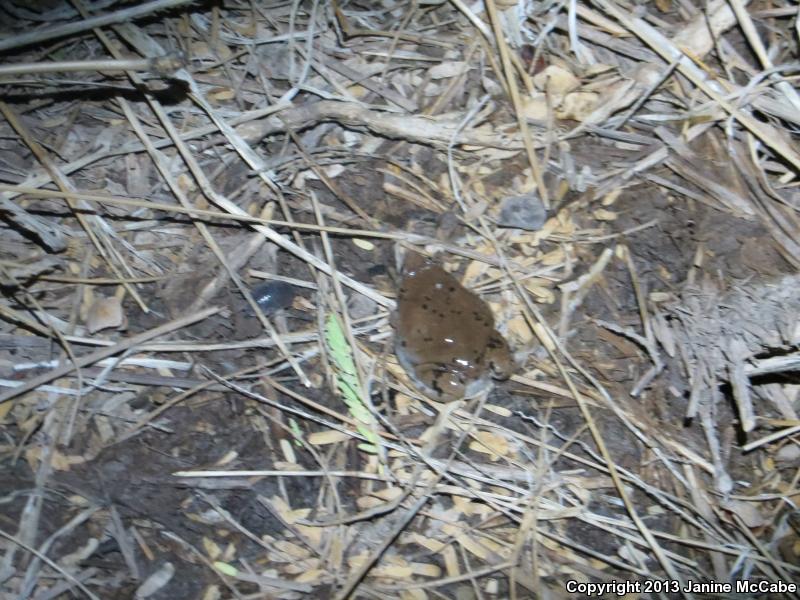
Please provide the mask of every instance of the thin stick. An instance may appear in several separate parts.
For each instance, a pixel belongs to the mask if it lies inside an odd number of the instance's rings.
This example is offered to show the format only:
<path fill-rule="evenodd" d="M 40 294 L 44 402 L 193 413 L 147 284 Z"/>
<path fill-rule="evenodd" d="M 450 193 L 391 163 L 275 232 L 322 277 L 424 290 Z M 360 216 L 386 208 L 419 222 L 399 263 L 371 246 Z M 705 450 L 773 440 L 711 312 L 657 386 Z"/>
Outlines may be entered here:
<path fill-rule="evenodd" d="M 118 197 L 108 197 L 100 195 L 87 195 L 19 187 L 0 184 L 0 191 L 11 191 L 19 193 L 28 193 L 46 197 L 78 198 L 92 202 L 144 207 L 154 210 L 161 210 L 198 216 L 204 215 L 257 224 L 253 228 L 265 234 L 267 238 L 329 275 L 330 267 L 323 261 L 299 247 L 265 225 L 302 229 L 312 231 L 324 230 L 336 234 L 355 235 L 361 237 L 372 237 L 388 239 L 408 239 L 408 234 L 387 233 L 368 230 L 355 230 L 267 219 L 251 216 L 228 201 L 224 206 L 233 212 L 227 213 L 179 206 Z M 393 308 L 395 303 L 372 288 L 343 274 L 339 274 L 340 280 L 346 285 L 368 297 L 384 307 Z"/>
<path fill-rule="evenodd" d="M 156 72 L 165 74 L 180 67 L 181 64 L 176 55 L 144 59 L 103 60 L 71 61 L 59 61 L 0 65 L 0 77 L 4 77 L 57 72 L 70 72 L 101 71 L 106 72 L 129 71 Z"/>
<path fill-rule="evenodd" d="M 668 64 L 677 61 L 679 70 L 699 89 L 715 102 L 740 124 L 778 155 L 783 158 L 796 168 L 800 170 L 800 155 L 771 125 L 756 120 L 726 98 L 726 90 L 716 81 L 710 80 L 704 71 L 700 68 L 679 48 L 675 47 L 674 43 L 642 19 L 630 16 L 608 0 L 597 0 L 598 4 L 622 23 L 663 58 Z M 734 87 L 728 84 L 728 88 Z"/>
<path fill-rule="evenodd" d="M 73 363 L 69 363 L 29 380 L 22 385 L 18 387 L 0 394 L 0 405 L 43 384 L 48 383 L 71 372 L 75 369 L 84 367 L 133 347 L 141 343 L 204 319 L 215 314 L 220 311 L 222 307 L 211 307 L 195 314 L 171 321 L 153 329 L 143 332 L 109 347 L 100 349 L 90 354 L 80 357 Z"/>
<path fill-rule="evenodd" d="M 517 85 L 516 76 L 509 57 L 509 52 L 497 12 L 494 0 L 486 0 L 486 5 L 492 26 L 497 46 L 500 52 L 503 70 L 514 107 L 517 121 L 538 193 L 545 207 L 549 208 L 548 192 L 544 182 L 541 166 L 532 143 L 532 136 L 529 130 L 526 117 L 524 116 L 522 102 Z"/>
<path fill-rule="evenodd" d="M 34 548 L 26 544 L 12 535 L 0 529 L 0 535 L 21 548 L 37 557 L 49 566 L 58 572 L 84 592 L 87 596 L 93 600 L 100 600 L 97 596 L 90 591 L 83 583 L 45 555 Z"/>
<path fill-rule="evenodd" d="M 16 36 L 0 41 L 0 52 L 71 35 L 106 25 L 130 21 L 157 11 L 168 9 L 192 3 L 197 0 L 156 0 L 149 3 L 136 6 L 109 14 L 85 19 L 81 21 L 68 23 L 61 25 Z"/>

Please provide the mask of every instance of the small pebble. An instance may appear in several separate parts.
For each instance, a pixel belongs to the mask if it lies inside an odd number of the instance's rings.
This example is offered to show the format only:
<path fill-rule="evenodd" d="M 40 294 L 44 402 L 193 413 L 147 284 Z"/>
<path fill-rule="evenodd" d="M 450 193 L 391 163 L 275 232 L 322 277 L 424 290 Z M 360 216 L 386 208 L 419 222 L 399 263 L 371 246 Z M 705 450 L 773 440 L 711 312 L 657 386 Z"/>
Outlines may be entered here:
<path fill-rule="evenodd" d="M 465 232 L 465 228 L 454 211 L 448 210 L 438 216 L 437 221 L 436 238 L 442 241 L 451 242 L 455 241 L 457 237 Z"/>
<path fill-rule="evenodd" d="M 266 316 L 272 315 L 279 310 L 291 306 L 296 295 L 294 286 L 285 282 L 279 281 L 267 281 L 252 288 L 251 295 Z"/>
<path fill-rule="evenodd" d="M 546 210 L 537 193 L 531 193 L 515 196 L 509 196 L 502 200 L 500 215 L 498 221 L 498 225 L 502 227 L 515 228 L 531 231 L 536 231 L 542 228 L 547 218 Z"/>

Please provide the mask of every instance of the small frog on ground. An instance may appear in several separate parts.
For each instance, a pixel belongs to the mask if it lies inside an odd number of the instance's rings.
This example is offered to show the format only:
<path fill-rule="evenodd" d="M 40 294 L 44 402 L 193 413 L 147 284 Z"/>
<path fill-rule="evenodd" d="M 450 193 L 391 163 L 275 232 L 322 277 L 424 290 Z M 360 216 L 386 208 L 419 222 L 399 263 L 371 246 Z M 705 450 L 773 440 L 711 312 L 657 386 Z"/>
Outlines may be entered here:
<path fill-rule="evenodd" d="M 494 328 L 494 318 L 488 306 L 475 294 L 461 285 L 457 279 L 443 269 L 416 252 L 408 251 L 404 260 L 396 314 L 394 320 L 396 330 L 395 347 L 398 360 L 417 387 L 432 399 L 448 402 L 474 396 L 491 386 L 491 378 L 506 379 L 513 373 L 514 363 L 506 341 Z"/>

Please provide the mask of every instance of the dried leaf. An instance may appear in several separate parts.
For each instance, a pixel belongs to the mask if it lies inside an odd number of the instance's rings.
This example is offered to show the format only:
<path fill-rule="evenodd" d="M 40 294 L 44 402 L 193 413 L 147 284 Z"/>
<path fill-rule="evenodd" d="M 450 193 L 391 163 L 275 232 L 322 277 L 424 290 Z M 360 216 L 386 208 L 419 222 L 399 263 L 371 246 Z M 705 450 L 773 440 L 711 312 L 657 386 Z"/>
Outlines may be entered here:
<path fill-rule="evenodd" d="M 310 555 L 308 550 L 304 547 L 288 541 L 283 540 L 275 542 L 274 547 L 284 553 L 295 559 L 302 560 L 310 557 Z"/>
<path fill-rule="evenodd" d="M 580 85 L 580 80 L 567 70 L 557 65 L 550 65 L 533 77 L 533 82 L 537 89 L 547 92 L 551 97 L 559 99 L 569 92 L 577 89 Z"/>
<path fill-rule="evenodd" d="M 436 79 L 451 78 L 460 75 L 469 69 L 468 63 L 461 61 L 444 61 L 432 67 L 428 70 L 428 74 L 431 79 L 436 80 Z"/>
<path fill-rule="evenodd" d="M 167 585 L 175 573 L 175 569 L 171 562 L 166 562 L 148 577 L 139 587 L 136 591 L 134 596 L 137 600 L 147 598 L 154 594 Z"/>
<path fill-rule="evenodd" d="M 618 216 L 615 212 L 600 208 L 594 211 L 593 214 L 594 218 L 600 221 L 612 221 L 616 220 Z"/>
<path fill-rule="evenodd" d="M 321 569 L 309 569 L 311 570 L 306 570 L 297 577 L 295 581 L 303 583 L 317 583 L 322 581 L 326 574 L 326 571 Z"/>
<path fill-rule="evenodd" d="M 120 299 L 115 296 L 110 297 L 100 297 L 96 298 L 90 307 L 87 315 L 86 324 L 88 331 L 92 334 L 107 328 L 118 328 L 123 325 L 124 319 Z"/>
<path fill-rule="evenodd" d="M 548 102 L 545 94 L 535 94 L 527 99 L 524 103 L 521 111 L 523 116 L 527 119 L 533 121 L 545 121 L 548 117 Z"/>
<path fill-rule="evenodd" d="M 365 239 L 359 238 L 353 238 L 353 244 L 362 249 L 367 251 L 371 251 L 375 249 L 375 245 L 370 241 Z"/>
<path fill-rule="evenodd" d="M 325 431 L 315 432 L 308 436 L 308 442 L 313 445 L 319 446 L 342 442 L 351 439 L 352 436 L 346 433 L 335 430 L 323 430 Z"/>
<path fill-rule="evenodd" d="M 215 560 L 221 556 L 222 550 L 217 543 L 210 539 L 204 536 L 202 539 L 202 544 L 207 556 L 213 560 Z"/>
<path fill-rule="evenodd" d="M 574 92 L 565 96 L 555 115 L 560 119 L 568 119 L 583 122 L 592 114 L 598 103 L 599 95 L 593 92 Z"/>
<path fill-rule="evenodd" d="M 487 431 L 480 431 L 475 434 L 475 439 L 470 443 L 469 448 L 473 450 L 484 454 L 488 454 L 492 461 L 498 460 L 500 457 L 508 455 L 509 451 L 509 445 L 507 439 L 503 436 Z"/>
<path fill-rule="evenodd" d="M 764 525 L 770 521 L 758 509 L 757 503 L 734 500 L 722 503 L 722 507 L 726 510 L 738 516 L 748 528 L 756 528 Z"/>

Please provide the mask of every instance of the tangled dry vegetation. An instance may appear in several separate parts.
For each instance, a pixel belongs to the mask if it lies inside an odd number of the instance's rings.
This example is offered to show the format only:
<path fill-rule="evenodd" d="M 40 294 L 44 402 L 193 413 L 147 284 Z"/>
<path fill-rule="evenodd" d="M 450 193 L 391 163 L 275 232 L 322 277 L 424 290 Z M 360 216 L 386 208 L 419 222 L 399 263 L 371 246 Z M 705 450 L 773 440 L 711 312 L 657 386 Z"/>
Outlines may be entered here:
<path fill-rule="evenodd" d="M 680 582 L 765 582 L 789 598 L 800 575 L 799 285 L 798 8 L 790 0 L 655 0 L 506 0 L 156 1 L 133 4 L 112 0 L 29 3 L 2 3 L 0 126 L 0 417 L 2 424 L 0 487 L 0 587 L 8 598 L 570 598 L 567 585 L 636 581 L 647 598 Z M 397 285 L 396 248 L 402 246 L 431 255 L 488 302 L 519 363 L 515 376 L 469 402 L 437 404 L 417 392 L 394 356 L 391 317 Z M 671 595 L 698 598 L 691 588 Z"/>

